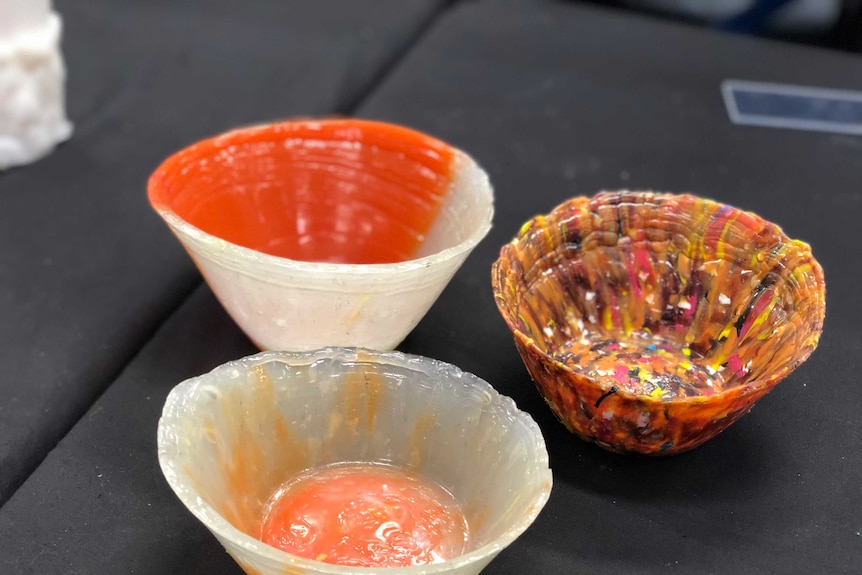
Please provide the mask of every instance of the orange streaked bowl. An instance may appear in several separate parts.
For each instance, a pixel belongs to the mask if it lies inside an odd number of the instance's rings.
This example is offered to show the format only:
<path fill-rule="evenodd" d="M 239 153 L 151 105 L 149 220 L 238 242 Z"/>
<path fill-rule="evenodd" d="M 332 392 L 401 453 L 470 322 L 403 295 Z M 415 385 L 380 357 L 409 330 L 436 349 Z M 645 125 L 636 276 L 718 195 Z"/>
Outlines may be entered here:
<path fill-rule="evenodd" d="M 497 306 L 515 337 L 515 343 L 537 387 L 559 419 L 574 433 L 609 450 L 650 454 L 672 454 L 689 450 L 712 438 L 749 411 L 753 404 L 809 357 L 818 344 L 825 316 L 825 285 L 823 271 L 806 243 L 788 238 L 779 227 L 754 214 L 696 196 L 623 191 L 573 199 L 526 223 L 512 242 L 503 247 L 491 275 Z"/>
<path fill-rule="evenodd" d="M 475 575 L 531 525 L 549 498 L 553 481 L 544 439 L 531 417 L 481 379 L 454 366 L 428 358 L 392 352 L 331 348 L 310 352 L 265 352 L 223 365 L 208 373 L 181 383 L 168 395 L 158 429 L 158 454 L 161 468 L 171 488 L 190 512 L 206 526 L 249 575 L 360 575 L 372 573 L 394 575 Z M 442 562 L 408 567 L 370 568 L 330 564 L 293 555 L 260 541 L 261 523 L 268 497 L 282 484 L 304 472 L 342 462 L 385 463 L 442 486 L 452 494 L 466 516 L 469 534 L 462 554 Z"/>

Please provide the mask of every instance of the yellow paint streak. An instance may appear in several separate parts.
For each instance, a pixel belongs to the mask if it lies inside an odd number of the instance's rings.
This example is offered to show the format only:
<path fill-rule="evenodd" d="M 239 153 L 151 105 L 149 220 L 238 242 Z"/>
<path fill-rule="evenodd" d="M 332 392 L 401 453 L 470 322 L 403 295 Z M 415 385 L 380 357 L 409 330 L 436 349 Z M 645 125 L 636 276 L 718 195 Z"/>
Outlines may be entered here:
<path fill-rule="evenodd" d="M 626 336 L 630 336 L 633 331 L 633 325 L 630 316 L 627 309 L 621 309 L 624 331 Z"/>
<path fill-rule="evenodd" d="M 748 333 L 752 333 L 766 321 L 777 302 L 779 298 L 772 294 L 772 298 L 766 307 L 761 313 L 752 323 Z"/>
<path fill-rule="evenodd" d="M 547 219 L 543 219 L 542 224 L 542 230 L 549 249 L 554 249 L 554 237 L 548 222 Z"/>
<path fill-rule="evenodd" d="M 609 304 L 604 309 L 602 314 L 602 318 L 605 329 L 612 330 L 614 326 L 613 323 L 612 313 Z"/>
<path fill-rule="evenodd" d="M 700 232 L 693 235 L 699 236 L 697 242 L 691 242 L 686 251 L 686 254 L 690 260 L 698 256 L 702 260 L 707 259 L 705 245 L 705 233 L 702 233 L 706 230 L 713 215 L 712 210 L 700 210 L 695 213 L 691 225 L 691 229 Z"/>
<path fill-rule="evenodd" d="M 751 259 L 750 264 L 753 269 L 756 269 L 758 262 L 762 257 L 761 253 L 758 251 L 752 254 L 752 258 Z"/>
<path fill-rule="evenodd" d="M 527 235 L 534 222 L 532 220 L 528 220 L 523 224 L 519 230 L 518 235 L 522 237 Z M 540 219 L 537 216 L 536 220 Z"/>
<path fill-rule="evenodd" d="M 798 284 L 804 284 L 808 281 L 808 277 L 811 272 L 811 265 L 801 265 L 794 268 L 791 274 Z"/>
<path fill-rule="evenodd" d="M 732 216 L 728 220 L 725 224 L 720 235 L 717 243 L 716 254 L 717 259 L 723 259 L 725 254 L 724 255 L 724 250 L 725 240 L 727 235 L 729 231 L 732 227 L 738 216 L 738 213 L 734 212 Z"/>
<path fill-rule="evenodd" d="M 357 299 L 354 309 L 351 312 L 344 320 L 345 327 L 351 327 L 360 316 L 364 309 L 366 304 L 370 298 L 370 294 L 361 294 Z"/>

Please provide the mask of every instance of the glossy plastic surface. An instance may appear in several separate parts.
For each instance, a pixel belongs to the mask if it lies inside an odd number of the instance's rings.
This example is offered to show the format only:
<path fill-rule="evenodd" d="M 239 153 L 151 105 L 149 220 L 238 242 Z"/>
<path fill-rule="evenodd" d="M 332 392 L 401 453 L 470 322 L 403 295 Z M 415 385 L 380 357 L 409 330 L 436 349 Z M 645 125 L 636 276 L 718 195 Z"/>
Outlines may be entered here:
<path fill-rule="evenodd" d="M 230 363 L 178 385 L 168 397 L 158 429 L 159 461 L 169 484 L 189 510 L 202 521 L 249 575 L 369 573 L 368 569 L 337 566 L 292 556 L 257 540 L 264 503 L 280 484 L 307 469 L 338 462 L 381 462 L 405 468 L 443 486 L 456 497 L 466 516 L 471 535 L 464 555 L 440 564 L 373 571 L 400 575 L 477 573 L 531 524 L 548 499 L 552 482 L 544 440 L 534 421 L 484 381 L 453 366 L 430 359 L 402 354 L 331 348 L 309 353 L 266 352 Z"/>
<path fill-rule="evenodd" d="M 512 332 L 529 372 L 554 412 L 571 431 L 610 450 L 670 455 L 694 448 L 727 428 L 813 352 L 819 341 L 825 314 L 825 284 L 822 270 L 806 243 L 788 238 L 779 227 L 751 213 L 695 196 L 623 191 L 573 199 L 524 225 L 515 241 L 503 247 L 491 274 L 497 305 Z"/>
<path fill-rule="evenodd" d="M 149 195 L 152 205 L 179 238 L 228 312 L 258 346 L 265 349 L 309 350 L 331 345 L 393 349 L 416 325 L 478 242 L 488 233 L 493 215 L 493 193 L 485 173 L 465 154 L 433 138 L 399 126 L 359 120 L 307 120 L 241 129 L 198 143 L 168 158 L 150 178 Z"/>

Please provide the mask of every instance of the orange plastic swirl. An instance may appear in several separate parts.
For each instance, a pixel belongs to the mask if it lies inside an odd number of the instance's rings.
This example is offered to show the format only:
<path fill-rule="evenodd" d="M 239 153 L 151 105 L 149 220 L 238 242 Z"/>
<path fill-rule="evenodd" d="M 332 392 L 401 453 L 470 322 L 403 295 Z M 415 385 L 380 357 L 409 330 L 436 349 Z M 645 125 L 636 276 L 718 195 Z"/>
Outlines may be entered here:
<path fill-rule="evenodd" d="M 169 210 L 198 229 L 229 242 L 264 253 L 296 260 L 359 264 L 392 263 L 412 259 L 439 212 L 449 190 L 454 153 L 449 145 L 416 131 L 386 123 L 349 119 L 291 121 L 236 130 L 195 144 L 169 157 L 151 176 L 148 189 L 150 201 L 157 210 Z"/>

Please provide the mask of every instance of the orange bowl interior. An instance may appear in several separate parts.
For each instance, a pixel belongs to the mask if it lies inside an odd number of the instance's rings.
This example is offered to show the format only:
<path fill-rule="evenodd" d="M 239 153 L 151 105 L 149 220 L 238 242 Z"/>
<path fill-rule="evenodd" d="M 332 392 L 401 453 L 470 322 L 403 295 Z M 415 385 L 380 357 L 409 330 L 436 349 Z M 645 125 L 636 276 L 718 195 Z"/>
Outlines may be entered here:
<path fill-rule="evenodd" d="M 304 261 L 361 264 L 393 263 L 412 259 L 438 215 L 450 188 L 454 151 L 449 145 L 413 130 L 380 122 L 348 120 L 292 121 L 242 129 L 196 143 L 168 158 L 152 175 L 148 189 L 150 201 L 156 210 L 172 212 L 198 229 L 229 242 L 270 255 Z"/>

